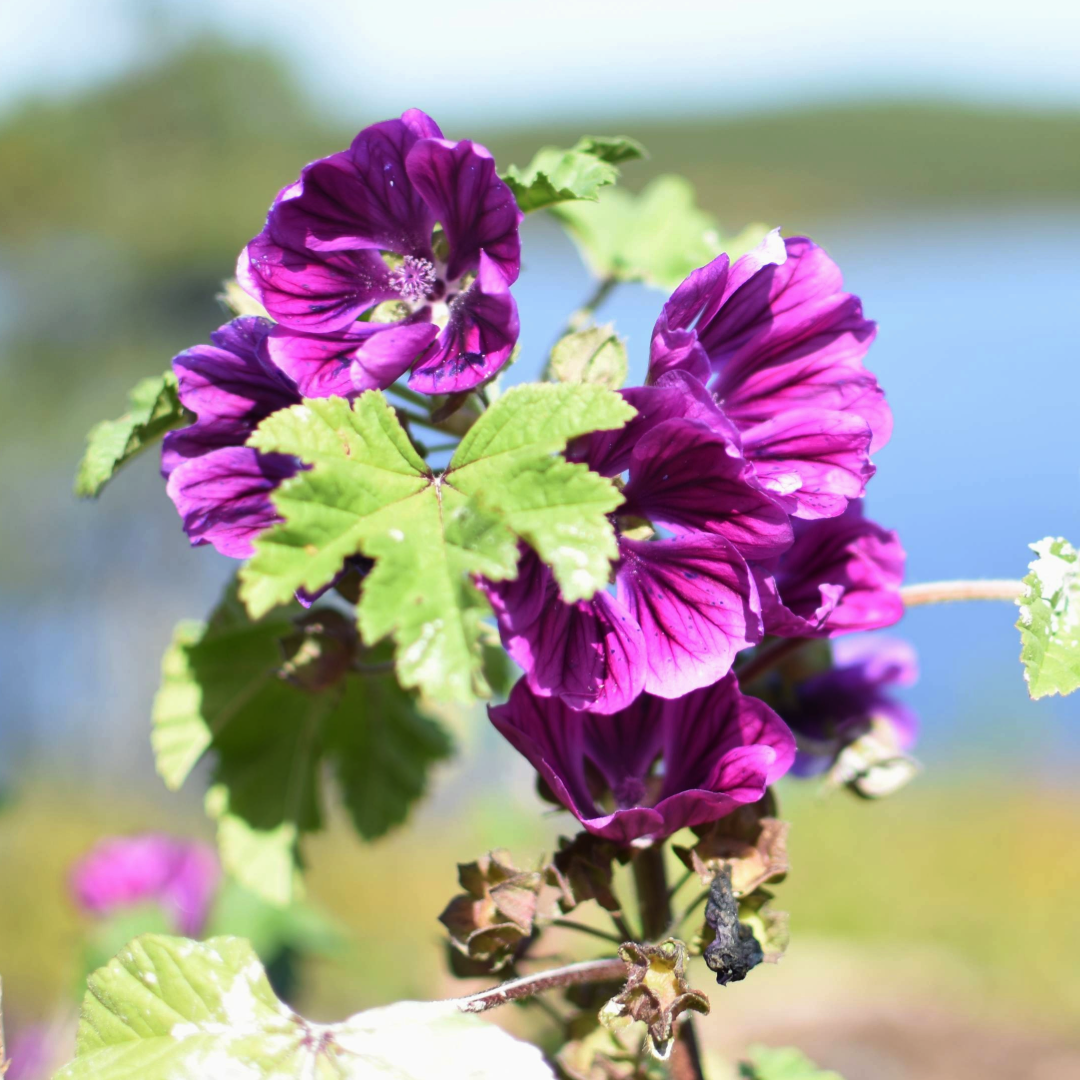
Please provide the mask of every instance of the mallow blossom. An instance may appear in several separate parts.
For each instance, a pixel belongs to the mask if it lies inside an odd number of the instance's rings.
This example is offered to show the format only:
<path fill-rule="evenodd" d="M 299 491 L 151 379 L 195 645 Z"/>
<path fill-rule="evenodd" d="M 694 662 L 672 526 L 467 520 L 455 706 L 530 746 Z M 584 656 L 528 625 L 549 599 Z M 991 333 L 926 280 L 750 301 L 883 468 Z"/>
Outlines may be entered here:
<path fill-rule="evenodd" d="M 876 334 L 875 324 L 864 317 L 859 298 L 843 291 L 840 269 L 822 249 L 804 237 L 783 239 L 775 230 L 757 247 L 731 264 L 726 254 L 694 272 L 672 293 L 653 330 L 648 381 L 656 382 L 664 372 L 680 369 L 702 383 L 740 433 L 743 453 L 752 462 L 758 479 L 794 516 L 811 520 L 841 514 L 850 500 L 861 497 L 874 470 L 869 455 L 886 444 L 892 429 L 891 412 L 875 378 L 861 363 Z"/>
<path fill-rule="evenodd" d="M 643 692 L 672 699 L 713 682 L 729 672 L 737 652 L 760 641 L 763 634 L 821 636 L 888 625 L 899 617 L 903 554 L 895 535 L 862 518 L 858 503 L 874 470 L 869 457 L 891 434 L 892 416 L 876 380 L 861 362 L 876 332 L 856 297 L 844 292 L 838 267 L 820 248 L 804 238 L 783 240 L 776 231 L 733 265 L 725 254 L 690 275 L 664 306 L 654 329 L 647 385 L 622 392 L 639 414 L 621 431 L 593 433 L 567 453 L 605 476 L 626 475 L 625 504 L 611 517 L 619 535 L 613 587 L 586 603 L 562 604 L 549 571 L 530 553 L 523 556 L 518 580 L 488 588 L 504 643 L 538 696 L 554 695 L 572 708 L 612 714 Z"/>
<path fill-rule="evenodd" d="M 157 904 L 169 918 L 176 932 L 189 936 L 198 936 L 206 923 L 222 874 L 214 849 L 202 843 L 185 841 L 161 834 L 143 834 L 137 836 L 113 838 L 101 842 L 74 867 L 71 879 L 72 892 L 81 908 L 92 915 L 106 917 L 126 908 L 146 904 Z"/>
<path fill-rule="evenodd" d="M 210 544 L 227 557 L 246 558 L 253 553 L 252 539 L 280 518 L 270 500 L 270 492 L 301 468 L 297 460 L 287 455 L 262 453 L 244 445 L 259 423 L 272 413 L 302 401 L 294 382 L 270 360 L 265 343 L 273 325 L 266 319 L 244 315 L 211 334 L 211 344 L 196 346 L 174 357 L 173 368 L 178 378 L 180 402 L 197 417 L 192 425 L 166 434 L 162 454 L 162 472 L 167 481 L 167 492 L 183 519 L 183 526 L 193 545 Z"/>
<path fill-rule="evenodd" d="M 356 136 L 349 149 L 312 162 L 275 198 L 262 231 L 246 247 L 236 268 L 239 282 L 278 321 L 268 346 L 274 359 L 306 396 L 352 395 L 366 389 L 387 387 L 411 368 L 410 388 L 432 394 L 468 390 L 493 375 L 508 358 L 518 338 L 518 313 L 510 289 L 520 270 L 519 210 L 508 186 L 498 177 L 491 154 L 470 140 L 449 141 L 430 117 L 415 108 L 394 119 L 368 126 Z"/>
<path fill-rule="evenodd" d="M 793 772 L 808 776 L 828 769 L 845 747 L 874 729 L 880 741 L 903 753 L 913 746 L 919 729 L 916 713 L 891 693 L 894 688 L 913 685 L 919 676 L 915 649 L 906 641 L 882 635 L 856 634 L 832 642 L 833 667 L 798 684 L 792 704 L 782 708 L 783 716 L 797 736 L 798 753 Z"/>
<path fill-rule="evenodd" d="M 536 769 L 552 793 L 591 833 L 621 843 L 664 838 L 684 827 L 706 824 L 758 799 L 791 767 L 795 754 L 795 738 L 780 717 L 764 702 L 741 693 L 734 675 L 730 674 L 714 684 L 672 701 L 644 693 L 625 709 L 612 715 L 575 712 L 556 698 L 536 696 L 523 678 L 517 682 L 506 704 L 488 709 L 493 724 Z"/>
<path fill-rule="evenodd" d="M 530 551 L 522 555 L 516 580 L 486 586 L 507 651 L 523 669 L 533 694 L 559 697 L 567 707 L 611 714 L 624 709 L 643 692 L 663 698 L 676 698 L 717 681 L 729 671 L 737 651 L 760 641 L 763 633 L 759 593 L 748 560 L 772 559 L 790 545 L 792 533 L 786 512 L 753 481 L 752 468 L 739 451 L 736 434 L 712 401 L 680 372 L 672 372 L 657 385 L 622 392 L 639 413 L 624 429 L 587 436 L 568 454 L 606 476 L 629 475 L 623 490 L 624 502 L 611 517 L 619 544 L 612 591 L 601 590 L 589 601 L 564 604 L 550 570 Z"/>

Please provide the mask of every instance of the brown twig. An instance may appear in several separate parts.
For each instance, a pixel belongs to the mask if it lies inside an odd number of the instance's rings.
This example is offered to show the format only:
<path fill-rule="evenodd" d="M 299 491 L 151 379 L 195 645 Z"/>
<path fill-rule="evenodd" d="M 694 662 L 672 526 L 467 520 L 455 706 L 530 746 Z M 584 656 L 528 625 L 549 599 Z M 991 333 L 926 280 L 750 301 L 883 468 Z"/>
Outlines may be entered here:
<path fill-rule="evenodd" d="M 488 990 L 453 1000 L 460 1011 L 467 1013 L 479 1013 L 524 998 L 550 990 L 583 983 L 608 981 L 625 977 L 626 967 L 623 961 L 617 958 L 610 958 L 577 963 L 508 981 Z"/>
<path fill-rule="evenodd" d="M 1012 601 L 1022 596 L 1025 589 L 1023 582 L 1017 580 L 986 579 L 982 580 L 959 580 L 923 583 L 905 586 L 899 591 L 906 607 L 912 607 L 938 603 L 972 600 Z"/>

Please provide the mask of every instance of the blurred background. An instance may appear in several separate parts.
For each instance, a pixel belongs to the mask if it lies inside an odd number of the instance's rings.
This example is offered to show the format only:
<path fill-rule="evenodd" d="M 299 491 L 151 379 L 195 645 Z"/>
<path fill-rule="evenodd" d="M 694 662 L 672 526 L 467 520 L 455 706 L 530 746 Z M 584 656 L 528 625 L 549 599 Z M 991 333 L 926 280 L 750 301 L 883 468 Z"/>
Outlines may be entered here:
<path fill-rule="evenodd" d="M 729 234 L 752 220 L 811 235 L 831 252 L 881 331 L 868 360 L 890 397 L 897 424 L 867 498 L 871 516 L 902 533 L 911 580 L 1024 574 L 1028 543 L 1051 533 L 1080 541 L 1080 344 L 1080 8 L 1070 0 L 769 3 L 549 1 L 540 8 L 501 2 L 376 4 L 359 0 L 43 0 L 34 6 L 5 0 L 0 7 L 0 773 L 0 964 L 9 1028 L 60 1017 L 78 990 L 83 925 L 67 897 L 66 868 L 101 835 L 151 827 L 208 836 L 197 790 L 171 797 L 153 774 L 147 731 L 159 661 L 175 621 L 208 613 L 233 566 L 207 548 L 190 550 L 149 456 L 125 472 L 96 504 L 76 504 L 70 484 L 88 426 L 122 412 L 125 390 L 226 320 L 213 297 L 277 191 L 310 159 L 344 147 L 360 127 L 417 105 L 433 114 L 449 137 L 482 140 L 502 165 L 526 162 L 541 144 L 570 145 L 581 133 L 635 135 L 652 157 L 623 171 L 631 189 L 661 172 L 684 172 Z M 787 785 L 794 870 L 778 901 L 792 916 L 793 945 L 783 963 L 717 994 L 702 1036 L 716 1054 L 737 1053 L 750 1040 L 796 1044 L 852 1080 L 1080 1076 L 1080 793 L 1080 698 L 1029 703 L 1021 677 L 1013 610 L 1003 604 L 915 610 L 898 627 L 919 649 L 923 678 L 907 695 L 922 715 L 921 777 L 890 801 L 874 805 Z M 299 1005 L 327 1019 L 396 997 L 450 994 L 435 917 L 456 887 L 452 864 L 502 844 L 525 863 L 551 847 L 566 819 L 540 815 L 526 767 L 475 716 L 460 724 L 460 752 L 409 829 L 366 848 L 341 824 L 310 845 L 311 899 L 349 940 L 303 968 Z M 590 291 L 587 271 L 555 224 L 540 216 L 523 227 L 521 380 L 535 375 L 556 329 Z M 601 311 L 628 339 L 636 382 L 663 294 L 627 285 Z"/>

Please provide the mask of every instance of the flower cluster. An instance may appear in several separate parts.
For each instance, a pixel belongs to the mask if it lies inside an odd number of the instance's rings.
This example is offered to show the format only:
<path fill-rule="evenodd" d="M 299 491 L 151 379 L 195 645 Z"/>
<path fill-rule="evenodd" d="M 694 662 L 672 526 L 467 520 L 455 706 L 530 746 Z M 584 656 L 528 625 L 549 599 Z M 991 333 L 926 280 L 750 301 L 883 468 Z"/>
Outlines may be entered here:
<path fill-rule="evenodd" d="M 524 546 L 515 580 L 477 583 L 491 602 L 504 646 L 525 674 L 507 704 L 491 710 L 494 723 L 542 774 L 553 792 L 594 833 L 622 843 L 713 820 L 755 799 L 794 761 L 794 737 L 768 705 L 742 694 L 732 671 L 738 654 L 773 637 L 824 638 L 888 626 L 900 618 L 904 554 L 896 536 L 863 516 L 861 501 L 893 422 L 882 391 L 862 361 L 876 333 L 828 255 L 810 240 L 773 234 L 734 263 L 724 254 L 689 275 L 662 307 L 653 330 L 646 384 L 621 391 L 637 413 L 625 427 L 578 438 L 566 455 L 617 483 L 624 502 L 609 516 L 618 541 L 611 586 L 587 601 L 565 603 L 549 567 Z M 357 395 L 407 377 L 411 393 L 452 394 L 478 387 L 507 361 L 518 339 L 518 315 L 510 290 L 520 271 L 520 211 L 487 150 L 469 141 L 448 142 L 428 115 L 412 110 L 361 131 L 349 149 L 311 163 L 275 198 L 264 227 L 239 256 L 237 279 L 270 317 L 242 316 L 173 360 L 181 402 L 197 419 L 166 437 L 161 468 L 190 540 L 240 559 L 253 554 L 253 539 L 278 519 L 270 493 L 305 466 L 288 455 L 258 452 L 246 444 L 261 420 L 308 397 Z M 853 728 L 855 712 L 836 718 L 843 732 Z"/>
<path fill-rule="evenodd" d="M 795 761 L 793 734 L 767 704 L 742 695 L 732 668 L 737 653 L 771 636 L 813 638 L 887 626 L 900 619 L 904 554 L 897 537 L 864 517 L 860 501 L 875 470 L 869 456 L 890 438 L 891 414 L 875 378 L 861 363 L 876 333 L 856 297 L 843 291 L 839 270 L 822 249 L 802 237 L 784 240 L 775 232 L 733 264 L 724 254 L 689 276 L 664 305 L 653 332 L 647 385 L 622 391 L 638 414 L 623 430 L 588 435 L 570 453 L 601 474 L 624 478 L 624 503 L 611 518 L 619 540 L 612 589 L 573 605 L 560 602 L 550 571 L 525 552 L 517 580 L 487 587 L 505 646 L 526 674 L 506 705 L 490 710 L 494 725 L 534 764 L 553 793 L 592 833 L 621 841 L 665 837 L 685 825 L 703 824 L 757 799 Z"/>
<path fill-rule="evenodd" d="M 209 544 L 230 557 L 249 557 L 252 539 L 277 519 L 268 495 L 301 467 L 293 458 L 253 451 L 244 444 L 261 419 L 306 397 L 354 396 L 368 389 L 385 389 L 411 370 L 407 385 L 417 392 L 443 394 L 469 390 L 494 375 L 510 356 L 518 337 L 518 314 L 510 289 L 520 270 L 519 209 L 486 148 L 467 140 L 447 141 L 434 121 L 416 109 L 397 119 L 374 124 L 359 133 L 348 150 L 315 161 L 276 196 L 263 229 L 240 254 L 236 275 L 241 285 L 272 318 L 240 317 L 211 335 L 213 344 L 189 349 L 174 359 L 181 402 L 198 417 L 193 425 L 167 436 L 161 468 L 192 544 Z"/>

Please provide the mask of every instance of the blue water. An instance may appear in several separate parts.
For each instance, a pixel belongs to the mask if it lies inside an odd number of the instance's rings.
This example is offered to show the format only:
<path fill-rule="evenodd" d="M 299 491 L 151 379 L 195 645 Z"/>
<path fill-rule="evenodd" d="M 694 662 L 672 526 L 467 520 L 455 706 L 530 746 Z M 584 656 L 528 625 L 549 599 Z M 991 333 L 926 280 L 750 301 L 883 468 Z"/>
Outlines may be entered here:
<path fill-rule="evenodd" d="M 815 237 L 831 251 L 881 330 L 868 359 L 890 398 L 897 422 L 892 442 L 880 455 L 866 505 L 873 518 L 899 530 L 909 554 L 909 581 L 959 577 L 1018 577 L 1025 571 L 1028 543 L 1051 533 L 1080 541 L 1080 348 L 1077 343 L 1080 279 L 1073 262 L 1080 243 L 1080 215 L 1033 215 L 878 221 L 826 228 Z M 74 503 L 67 472 L 25 479 L 20 535 L 41 571 L 24 588 L 10 581 L 0 599 L 0 777 L 59 754 L 83 775 L 154 785 L 146 733 L 160 657 L 176 619 L 204 616 L 233 565 L 208 549 L 189 550 L 150 460 L 131 468 L 96 505 Z M 1064 776 L 1080 755 L 1080 697 L 1030 703 L 1021 678 L 1013 607 L 999 602 L 915 610 L 895 629 L 917 644 L 922 662 L 922 681 L 907 695 L 924 717 L 923 757 L 929 766 L 1005 758 L 1026 769 Z M 526 224 L 524 273 L 515 291 L 521 309 L 523 356 L 510 381 L 533 378 L 559 326 L 589 292 L 589 280 L 567 240 L 544 221 Z M 626 286 L 599 313 L 629 338 L 634 382 L 643 375 L 650 330 L 664 296 L 641 286 Z M 148 360 L 148 373 L 164 366 L 161 357 Z"/>

